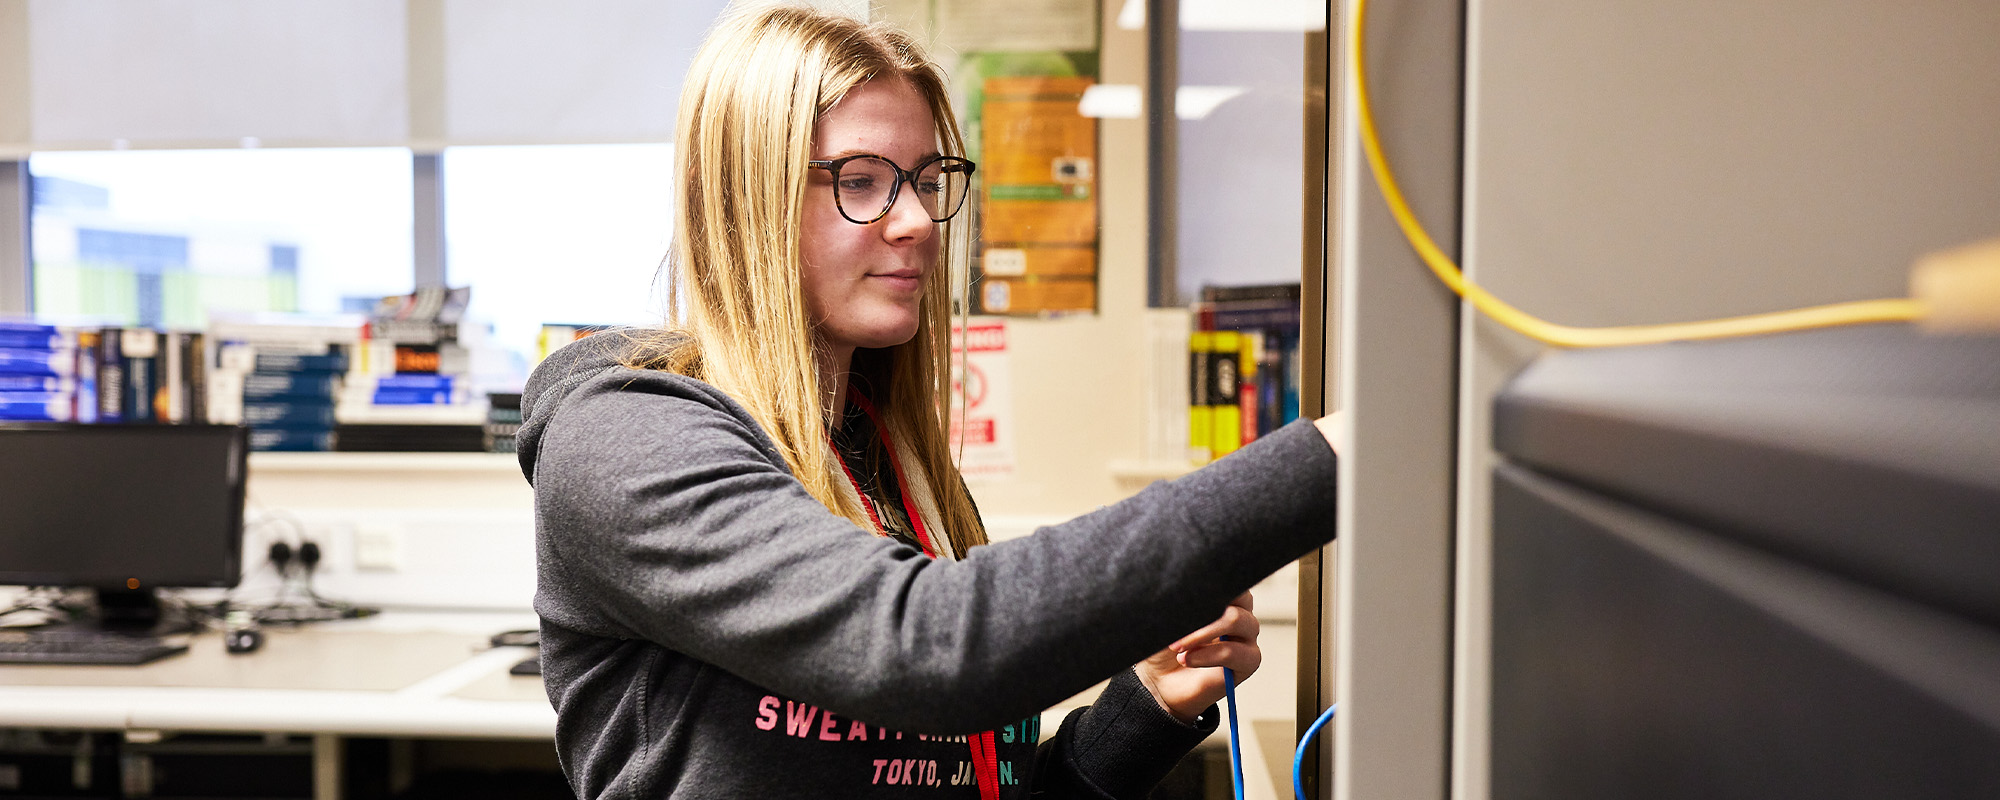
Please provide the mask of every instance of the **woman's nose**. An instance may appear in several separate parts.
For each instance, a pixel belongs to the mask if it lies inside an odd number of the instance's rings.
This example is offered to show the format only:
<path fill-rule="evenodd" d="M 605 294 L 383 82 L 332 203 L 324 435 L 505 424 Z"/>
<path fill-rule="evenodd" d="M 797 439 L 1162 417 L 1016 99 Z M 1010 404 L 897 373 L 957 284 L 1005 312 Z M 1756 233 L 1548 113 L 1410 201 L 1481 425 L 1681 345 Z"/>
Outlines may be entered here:
<path fill-rule="evenodd" d="M 932 220 L 930 211 L 922 203 L 917 190 L 911 186 L 904 186 L 905 191 L 899 192 L 882 221 L 885 238 L 895 242 L 914 243 L 927 239 L 934 231 L 936 223 Z"/>

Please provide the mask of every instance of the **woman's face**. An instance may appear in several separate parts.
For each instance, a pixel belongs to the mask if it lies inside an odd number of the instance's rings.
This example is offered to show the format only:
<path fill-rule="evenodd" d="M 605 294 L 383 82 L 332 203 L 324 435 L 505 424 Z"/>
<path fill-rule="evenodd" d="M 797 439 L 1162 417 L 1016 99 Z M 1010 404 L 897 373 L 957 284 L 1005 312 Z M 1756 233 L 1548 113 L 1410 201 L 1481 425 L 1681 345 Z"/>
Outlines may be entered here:
<path fill-rule="evenodd" d="M 808 313 L 824 343 L 838 354 L 855 347 L 882 348 L 910 341 L 918 327 L 918 306 L 924 284 L 936 266 L 939 243 L 937 227 L 909 185 L 902 186 L 890 211 L 881 218 L 864 226 L 848 221 L 837 207 L 831 173 L 816 168 L 809 171 L 801 244 L 803 263 L 802 285 Z M 856 87 L 817 121 L 812 147 L 814 160 L 830 160 L 856 154 L 878 155 L 907 170 L 937 153 L 934 120 L 925 99 L 905 80 L 881 78 Z M 852 216 L 866 220 L 873 212 L 850 209 Z"/>

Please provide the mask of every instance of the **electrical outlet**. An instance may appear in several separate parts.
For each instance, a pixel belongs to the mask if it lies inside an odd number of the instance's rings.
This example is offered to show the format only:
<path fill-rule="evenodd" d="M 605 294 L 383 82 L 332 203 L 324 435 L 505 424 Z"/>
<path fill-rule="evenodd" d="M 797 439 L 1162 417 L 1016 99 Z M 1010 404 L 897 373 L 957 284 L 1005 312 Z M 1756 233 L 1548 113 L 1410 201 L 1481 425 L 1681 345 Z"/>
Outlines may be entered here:
<path fill-rule="evenodd" d="M 356 526 L 353 536 L 354 550 L 354 568 L 358 571 L 395 572 L 404 569 L 404 532 L 395 526 L 376 524 Z"/>

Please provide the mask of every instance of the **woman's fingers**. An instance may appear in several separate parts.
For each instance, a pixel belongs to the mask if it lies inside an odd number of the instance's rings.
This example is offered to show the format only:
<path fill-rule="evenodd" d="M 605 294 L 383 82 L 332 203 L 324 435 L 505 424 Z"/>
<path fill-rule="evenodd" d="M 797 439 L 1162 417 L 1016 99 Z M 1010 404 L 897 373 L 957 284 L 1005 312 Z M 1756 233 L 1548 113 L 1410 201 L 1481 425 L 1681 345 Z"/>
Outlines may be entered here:
<path fill-rule="evenodd" d="M 1236 672 L 1239 680 L 1246 678 L 1261 666 L 1261 649 L 1253 643 L 1226 641 L 1195 648 L 1178 654 L 1176 659 L 1181 665 L 1192 668 L 1228 667 Z"/>
<path fill-rule="evenodd" d="M 1315 424 L 1332 450 L 1337 454 L 1343 453 L 1349 449 L 1346 445 L 1347 440 L 1350 435 L 1345 424 L 1345 411 L 1336 411 L 1316 420 Z"/>
<path fill-rule="evenodd" d="M 1226 693 L 1225 672 L 1214 667 L 1228 667 L 1238 682 L 1247 679 L 1261 667 L 1262 652 L 1256 643 L 1261 625 L 1252 610 L 1254 599 L 1248 592 L 1232 600 L 1218 619 L 1189 634 L 1137 665 L 1137 674 L 1158 702 L 1178 719 L 1191 721 Z"/>
<path fill-rule="evenodd" d="M 1177 653 L 1186 651 L 1224 637 L 1254 643 L 1260 631 L 1260 623 L 1248 606 L 1252 601 L 1247 592 L 1225 609 L 1223 615 L 1215 621 L 1183 637 L 1170 645 L 1169 649 Z"/>

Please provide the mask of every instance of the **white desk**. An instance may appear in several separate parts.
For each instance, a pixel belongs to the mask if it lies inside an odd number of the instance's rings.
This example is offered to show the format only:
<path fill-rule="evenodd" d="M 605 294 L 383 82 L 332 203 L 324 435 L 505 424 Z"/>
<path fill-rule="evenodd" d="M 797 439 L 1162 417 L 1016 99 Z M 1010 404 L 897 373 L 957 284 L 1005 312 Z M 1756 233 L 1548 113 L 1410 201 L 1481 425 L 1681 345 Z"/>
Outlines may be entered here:
<path fill-rule="evenodd" d="M 338 798 L 341 736 L 553 740 L 555 718 L 538 677 L 509 676 L 507 669 L 533 652 L 521 647 L 488 648 L 488 636 L 503 630 L 534 627 L 532 614 L 388 614 L 370 619 L 318 624 L 296 629 L 266 628 L 266 642 L 255 654 L 228 654 L 216 632 L 188 636 L 189 652 L 137 667 L 0 665 L 0 727 L 121 731 L 141 737 L 166 732 L 311 734 L 314 741 L 315 797 Z"/>
<path fill-rule="evenodd" d="M 488 648 L 488 637 L 499 631 L 535 627 L 532 614 L 456 613 L 392 613 L 364 620 L 317 624 L 300 629 L 266 628 L 267 643 L 254 654 L 228 655 L 217 632 L 193 636 L 187 653 L 138 667 L 0 666 L 0 727 L 120 731 L 142 736 L 170 732 L 308 734 L 314 736 L 315 798 L 330 800 L 340 797 L 341 738 L 347 736 L 420 739 L 455 738 L 553 742 L 555 718 L 538 677 L 510 676 L 506 670 L 532 652 L 525 648 Z M 1290 689 L 1294 650 L 1291 626 L 1279 621 L 1264 630 L 1265 669 L 1240 691 L 1246 724 L 1265 736 L 1245 735 L 1245 765 L 1266 764 L 1267 770 L 1250 769 L 1248 788 L 1252 797 L 1289 796 L 1277 788 L 1289 785 Z M 1046 734 L 1052 735 L 1064 714 L 1096 697 L 1094 688 L 1047 711 Z"/>

